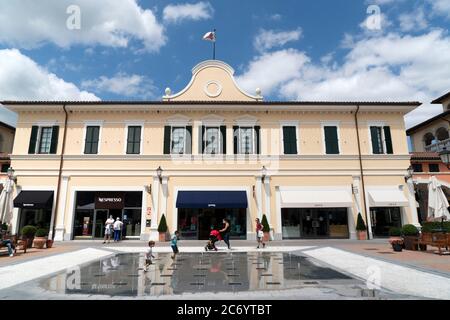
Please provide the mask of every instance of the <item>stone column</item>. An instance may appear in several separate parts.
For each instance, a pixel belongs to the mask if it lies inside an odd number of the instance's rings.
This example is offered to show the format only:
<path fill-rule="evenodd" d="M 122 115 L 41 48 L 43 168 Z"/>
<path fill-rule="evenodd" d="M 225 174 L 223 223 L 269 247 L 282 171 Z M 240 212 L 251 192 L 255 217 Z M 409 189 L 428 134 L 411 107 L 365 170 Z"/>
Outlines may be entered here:
<path fill-rule="evenodd" d="M 234 144 L 233 133 L 233 126 L 231 125 L 227 125 L 226 130 L 226 154 L 229 155 L 233 155 L 234 153 L 234 149 L 233 142 Z"/>
<path fill-rule="evenodd" d="M 68 188 L 68 183 L 70 176 L 66 176 L 62 175 L 61 187 L 59 191 L 58 189 L 59 195 L 59 201 L 56 218 L 55 225 L 56 225 L 55 230 L 55 236 L 54 241 L 63 241 L 65 232 L 65 221 L 66 207 Z M 76 214 L 73 211 L 72 214 Z M 52 232 L 52 230 L 49 231 Z"/>
<path fill-rule="evenodd" d="M 271 217 L 271 198 L 270 181 L 271 177 L 267 175 L 264 179 L 265 199 L 265 213 L 269 224 L 270 230 L 270 239 L 274 241 L 274 234 L 273 225 Z"/>
<path fill-rule="evenodd" d="M 262 205 L 263 207 L 262 198 L 262 186 L 263 188 L 262 182 L 262 178 L 259 176 L 256 177 L 255 193 L 257 208 L 257 216 L 260 220 L 262 217 Z"/>
<path fill-rule="evenodd" d="M 163 213 L 166 217 L 166 221 L 168 218 L 167 210 L 168 194 L 168 177 L 162 177 L 162 182 L 161 187 L 163 196 L 161 200 L 161 210 L 160 208 L 161 213 L 160 215 L 161 217 Z M 174 214 L 174 216 L 172 220 L 172 230 L 169 229 L 170 233 L 176 230 L 177 220 L 176 214 Z"/>
<path fill-rule="evenodd" d="M 156 242 L 159 238 L 159 234 L 157 228 L 158 228 L 159 214 L 159 196 L 160 182 L 158 176 L 154 175 L 156 176 L 153 176 L 152 191 L 151 195 L 152 201 L 151 225 L 150 230 L 150 239 Z"/>

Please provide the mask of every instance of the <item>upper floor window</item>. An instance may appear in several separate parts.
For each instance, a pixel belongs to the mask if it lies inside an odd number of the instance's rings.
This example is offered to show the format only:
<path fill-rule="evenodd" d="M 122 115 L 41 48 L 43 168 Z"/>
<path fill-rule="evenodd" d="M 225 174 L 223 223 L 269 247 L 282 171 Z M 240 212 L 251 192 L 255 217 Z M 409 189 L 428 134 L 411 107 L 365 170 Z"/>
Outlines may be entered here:
<path fill-rule="evenodd" d="M 441 127 L 436 131 L 436 136 L 437 140 L 442 141 L 449 139 L 449 133 L 447 128 Z"/>
<path fill-rule="evenodd" d="M 339 154 L 340 152 L 339 148 L 338 127 L 336 126 L 329 126 L 325 125 L 324 128 L 325 148 L 326 155 L 327 154 Z"/>
<path fill-rule="evenodd" d="M 297 127 L 295 126 L 283 126 L 283 144 L 284 154 L 288 155 L 291 154 L 297 154 L 297 135 L 296 137 Z"/>
<path fill-rule="evenodd" d="M 141 133 L 142 127 L 140 126 L 128 126 L 127 140 L 127 144 L 126 153 L 129 154 L 140 154 L 141 138 Z"/>
<path fill-rule="evenodd" d="M 32 130 L 31 133 L 28 154 L 34 154 L 36 153 L 41 154 L 56 154 L 58 141 L 59 126 L 32 126 Z"/>
<path fill-rule="evenodd" d="M 260 126 L 233 126 L 234 136 L 234 154 L 260 154 Z"/>
<path fill-rule="evenodd" d="M 423 172 L 423 168 L 422 164 L 417 163 L 413 163 L 415 164 L 412 164 L 413 170 L 415 172 Z"/>
<path fill-rule="evenodd" d="M 87 126 L 86 129 L 85 146 L 84 150 L 84 154 L 97 154 L 98 152 L 99 138 L 100 126 Z"/>
<path fill-rule="evenodd" d="M 393 154 L 392 140 L 391 135 L 390 126 L 370 126 L 371 139 L 372 145 L 372 154 Z"/>
<path fill-rule="evenodd" d="M 201 148 L 200 153 L 205 154 L 226 154 L 226 126 L 201 126 L 200 130 L 200 136 L 199 147 Z"/>
<path fill-rule="evenodd" d="M 8 170 L 10 166 L 10 164 L 2 164 L 1 167 L 1 172 L 4 173 L 8 172 Z"/>
<path fill-rule="evenodd" d="M 166 126 L 164 134 L 164 154 L 192 154 L 192 126 Z"/>
<path fill-rule="evenodd" d="M 425 145 L 425 146 L 429 146 L 430 145 L 434 142 L 435 138 L 433 134 L 429 132 L 425 134 L 423 138 Z"/>
<path fill-rule="evenodd" d="M 429 172 L 433 172 L 435 173 L 440 172 L 439 168 L 439 164 L 431 164 L 430 162 L 429 167 Z"/>

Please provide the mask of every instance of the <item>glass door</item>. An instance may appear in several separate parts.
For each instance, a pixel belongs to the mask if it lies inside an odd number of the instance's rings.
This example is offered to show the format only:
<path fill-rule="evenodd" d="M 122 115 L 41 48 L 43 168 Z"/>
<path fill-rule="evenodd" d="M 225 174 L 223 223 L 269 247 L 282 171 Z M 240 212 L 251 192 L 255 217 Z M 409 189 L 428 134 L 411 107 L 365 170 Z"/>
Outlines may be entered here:
<path fill-rule="evenodd" d="M 99 209 L 95 210 L 94 219 L 94 231 L 93 229 L 94 238 L 103 238 L 104 236 L 105 226 L 104 228 L 105 223 L 108 218 L 109 209 Z"/>

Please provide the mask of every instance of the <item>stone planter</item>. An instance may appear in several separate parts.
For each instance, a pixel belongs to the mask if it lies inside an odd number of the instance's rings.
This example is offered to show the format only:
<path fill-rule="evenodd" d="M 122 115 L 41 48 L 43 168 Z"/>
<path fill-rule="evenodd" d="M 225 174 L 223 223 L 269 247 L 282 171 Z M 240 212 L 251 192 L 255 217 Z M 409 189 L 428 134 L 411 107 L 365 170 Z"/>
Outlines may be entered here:
<path fill-rule="evenodd" d="M 367 240 L 367 232 L 365 231 L 357 231 L 357 239 L 360 240 Z"/>
<path fill-rule="evenodd" d="M 167 234 L 165 231 L 164 233 L 160 232 L 159 235 L 159 242 L 163 242 L 167 241 Z"/>
<path fill-rule="evenodd" d="M 418 250 L 418 246 L 417 242 L 418 238 L 417 236 L 405 236 L 403 237 L 405 250 L 411 250 L 416 251 Z"/>
<path fill-rule="evenodd" d="M 33 246 L 38 249 L 43 249 L 47 242 L 47 237 L 35 237 L 33 242 Z"/>

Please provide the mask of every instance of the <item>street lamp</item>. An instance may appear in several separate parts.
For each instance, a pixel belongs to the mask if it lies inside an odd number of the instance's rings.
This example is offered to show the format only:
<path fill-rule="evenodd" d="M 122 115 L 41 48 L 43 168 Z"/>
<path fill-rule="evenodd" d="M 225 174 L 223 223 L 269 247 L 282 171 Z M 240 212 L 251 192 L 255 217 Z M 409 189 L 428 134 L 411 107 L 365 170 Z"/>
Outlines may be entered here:
<path fill-rule="evenodd" d="M 265 166 L 263 166 L 261 170 L 262 181 L 263 183 L 267 175 L 267 170 Z"/>
<path fill-rule="evenodd" d="M 414 170 L 412 166 L 409 166 L 407 170 L 407 179 L 412 178 L 414 173 Z"/>
<path fill-rule="evenodd" d="M 162 183 L 162 176 L 163 168 L 162 170 L 161 166 L 159 166 L 156 171 L 157 173 L 157 175 L 159 179 L 160 183 Z"/>
<path fill-rule="evenodd" d="M 16 178 L 15 174 L 14 176 L 15 170 L 11 167 L 9 167 L 7 171 L 7 175 L 9 179 L 15 182 L 17 178 Z"/>
<path fill-rule="evenodd" d="M 438 153 L 440 157 L 442 162 L 446 165 L 449 170 L 450 168 L 449 166 L 450 162 L 450 151 L 445 148 L 447 147 L 443 147 L 442 151 Z"/>

